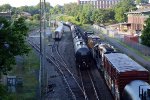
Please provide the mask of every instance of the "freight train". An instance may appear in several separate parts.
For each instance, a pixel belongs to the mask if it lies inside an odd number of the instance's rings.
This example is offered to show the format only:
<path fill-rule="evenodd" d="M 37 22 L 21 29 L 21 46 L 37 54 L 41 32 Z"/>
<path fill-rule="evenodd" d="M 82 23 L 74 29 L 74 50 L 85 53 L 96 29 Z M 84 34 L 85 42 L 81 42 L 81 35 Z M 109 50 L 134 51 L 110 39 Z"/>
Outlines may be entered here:
<path fill-rule="evenodd" d="M 71 28 L 74 44 L 75 50 L 76 53 L 79 49 L 78 50 L 78 45 L 80 49 L 82 48 L 86 48 L 79 53 L 74 54 L 76 55 L 76 62 L 81 64 L 78 65 L 82 65 L 83 63 L 83 55 L 80 54 L 82 54 L 86 55 L 86 62 L 88 65 L 88 62 L 91 58 L 90 59 L 91 55 L 90 53 L 95 53 L 94 55 L 96 55 L 94 58 L 101 63 L 99 67 L 99 68 L 103 74 L 102 74 L 106 83 L 112 94 L 115 100 L 150 100 L 150 85 L 148 84 L 149 82 L 149 71 L 147 70 L 142 66 L 137 63 L 125 54 L 117 52 L 115 48 L 107 43 L 97 42 L 96 44 L 92 45 L 88 44 L 90 43 L 90 39 L 89 41 L 87 37 L 87 47 L 84 41 L 80 32 L 75 25 L 72 25 Z M 95 50 L 92 52 L 90 52 L 89 48 Z M 92 42 L 91 42 L 92 44 L 94 43 Z"/>

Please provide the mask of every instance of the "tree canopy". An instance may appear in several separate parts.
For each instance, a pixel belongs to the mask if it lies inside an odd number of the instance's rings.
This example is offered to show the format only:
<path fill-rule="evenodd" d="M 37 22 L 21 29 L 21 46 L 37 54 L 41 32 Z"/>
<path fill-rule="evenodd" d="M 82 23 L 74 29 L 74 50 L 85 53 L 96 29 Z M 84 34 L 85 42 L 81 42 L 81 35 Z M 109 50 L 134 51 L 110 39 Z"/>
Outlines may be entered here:
<path fill-rule="evenodd" d="M 114 9 L 115 13 L 115 20 L 118 22 L 125 22 L 127 19 L 127 15 L 126 17 L 125 13 L 130 11 L 131 10 L 135 9 L 135 6 L 133 1 L 135 0 L 123 0 L 121 1 L 116 5 Z"/>
<path fill-rule="evenodd" d="M 62 8 L 62 9 L 60 9 L 57 7 L 52 8 L 50 12 L 52 13 L 50 14 L 58 14 L 59 11 L 59 14 L 62 13 L 61 11 L 63 10 L 63 14 L 70 15 L 68 16 L 72 16 L 77 20 L 75 21 L 79 21 L 82 24 L 94 24 L 92 23 L 101 24 L 109 23 L 120 22 L 125 22 L 127 19 L 127 15 L 125 13 L 131 10 L 135 9 L 134 0 L 121 0 L 118 4 L 113 7 L 115 8 L 107 9 L 97 9 L 93 7 L 94 6 L 90 4 L 78 5 L 75 3 L 65 4 Z"/>
<path fill-rule="evenodd" d="M 143 44 L 150 47 L 150 16 L 145 22 L 146 26 L 144 26 L 144 31 L 143 29 L 141 37 L 142 43 Z"/>
<path fill-rule="evenodd" d="M 3 12 L 10 11 L 12 7 L 11 6 L 10 4 L 3 4 L 5 5 L 1 5 L 0 8 L 0 12 Z"/>
<path fill-rule="evenodd" d="M 21 17 L 13 21 L 14 22 L 9 21 L 4 18 L 0 17 L 0 73 L 7 74 L 7 72 L 11 70 L 11 69 L 10 65 L 15 64 L 15 56 L 19 55 L 23 55 L 29 52 L 29 50 L 28 46 L 25 42 L 26 36 L 27 36 L 28 28 L 25 23 L 25 22 L 24 18 Z"/>

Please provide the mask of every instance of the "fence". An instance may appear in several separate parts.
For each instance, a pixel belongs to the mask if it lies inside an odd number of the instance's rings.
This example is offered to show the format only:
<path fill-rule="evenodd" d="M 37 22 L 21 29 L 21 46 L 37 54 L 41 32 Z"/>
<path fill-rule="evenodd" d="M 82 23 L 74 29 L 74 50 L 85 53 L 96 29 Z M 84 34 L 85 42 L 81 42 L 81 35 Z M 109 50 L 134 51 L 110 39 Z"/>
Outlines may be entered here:
<path fill-rule="evenodd" d="M 139 43 L 137 43 L 131 40 L 125 41 L 124 39 L 124 35 L 120 34 L 119 35 L 117 31 L 113 31 L 105 28 L 103 27 L 101 27 L 97 25 L 93 25 L 93 28 L 99 31 L 100 31 L 104 32 L 102 33 L 105 34 L 109 37 L 114 37 L 112 38 L 118 39 L 127 45 L 137 50 L 138 51 L 139 51 L 146 56 L 150 56 L 150 48 Z"/>

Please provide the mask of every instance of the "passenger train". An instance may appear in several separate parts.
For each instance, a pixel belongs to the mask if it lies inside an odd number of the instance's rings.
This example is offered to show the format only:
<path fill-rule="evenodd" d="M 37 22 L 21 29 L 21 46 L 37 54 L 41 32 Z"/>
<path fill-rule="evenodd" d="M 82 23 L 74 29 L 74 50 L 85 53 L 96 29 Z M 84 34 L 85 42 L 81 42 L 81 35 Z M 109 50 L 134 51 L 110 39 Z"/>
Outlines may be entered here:
<path fill-rule="evenodd" d="M 57 28 L 56 29 L 52 34 L 52 38 L 57 41 L 61 40 L 61 39 L 63 35 L 64 29 L 64 25 L 61 23 L 59 23 Z"/>

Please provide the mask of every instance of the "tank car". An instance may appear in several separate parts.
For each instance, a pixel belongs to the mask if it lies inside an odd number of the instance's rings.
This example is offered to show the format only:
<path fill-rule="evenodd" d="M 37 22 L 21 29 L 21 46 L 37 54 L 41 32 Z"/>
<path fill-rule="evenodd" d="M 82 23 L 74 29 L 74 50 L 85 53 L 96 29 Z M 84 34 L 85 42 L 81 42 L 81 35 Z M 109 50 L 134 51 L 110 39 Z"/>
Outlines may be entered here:
<path fill-rule="evenodd" d="M 52 32 L 52 38 L 57 41 L 60 40 L 61 40 L 63 33 L 64 29 L 63 31 L 63 25 L 59 26 L 58 26 L 54 32 L 53 34 Z"/>
<path fill-rule="evenodd" d="M 122 100 L 150 100 L 150 85 L 148 83 L 141 80 L 135 80 L 126 85 L 122 94 Z"/>
<path fill-rule="evenodd" d="M 86 45 L 83 39 L 81 38 L 83 37 L 80 37 L 76 36 L 73 41 L 74 41 L 75 56 L 76 63 L 79 68 L 80 66 L 80 69 L 83 69 L 90 68 L 91 54 L 91 53 L 89 49 Z"/>

